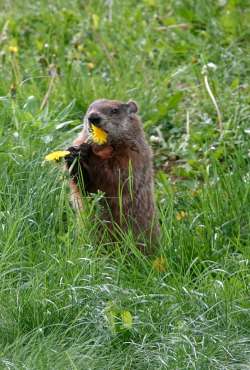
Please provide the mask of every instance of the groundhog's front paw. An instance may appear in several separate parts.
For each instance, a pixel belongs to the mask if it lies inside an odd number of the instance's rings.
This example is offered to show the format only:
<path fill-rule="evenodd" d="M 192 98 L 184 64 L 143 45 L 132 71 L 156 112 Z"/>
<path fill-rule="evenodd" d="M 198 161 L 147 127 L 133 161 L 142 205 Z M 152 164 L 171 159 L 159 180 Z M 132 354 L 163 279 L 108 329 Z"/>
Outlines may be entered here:
<path fill-rule="evenodd" d="M 91 150 L 91 145 L 87 144 L 88 143 L 84 143 L 79 146 L 75 146 L 70 147 L 67 149 L 70 153 L 65 158 L 66 166 L 69 171 L 71 176 L 75 178 L 77 178 L 80 172 L 80 169 L 83 169 L 88 170 L 88 161 Z"/>
<path fill-rule="evenodd" d="M 65 158 L 66 167 L 69 169 L 70 169 L 74 162 L 77 162 L 79 157 L 80 157 L 80 148 L 78 147 L 70 147 L 66 150 L 70 152 Z"/>

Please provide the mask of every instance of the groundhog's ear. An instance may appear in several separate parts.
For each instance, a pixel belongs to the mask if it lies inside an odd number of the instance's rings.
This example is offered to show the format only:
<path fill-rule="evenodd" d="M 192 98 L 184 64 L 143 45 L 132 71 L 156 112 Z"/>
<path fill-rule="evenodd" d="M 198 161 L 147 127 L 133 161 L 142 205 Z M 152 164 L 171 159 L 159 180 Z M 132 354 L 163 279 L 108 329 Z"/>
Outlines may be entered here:
<path fill-rule="evenodd" d="M 131 113 L 137 113 L 138 111 L 138 107 L 137 103 L 131 100 L 127 102 L 128 112 Z"/>

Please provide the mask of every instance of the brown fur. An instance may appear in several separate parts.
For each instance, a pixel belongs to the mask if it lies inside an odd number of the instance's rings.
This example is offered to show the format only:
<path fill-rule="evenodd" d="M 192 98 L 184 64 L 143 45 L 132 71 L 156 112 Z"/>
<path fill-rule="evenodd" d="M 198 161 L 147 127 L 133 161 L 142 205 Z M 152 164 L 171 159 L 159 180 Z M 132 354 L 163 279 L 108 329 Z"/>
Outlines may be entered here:
<path fill-rule="evenodd" d="M 88 181 L 85 182 L 85 190 L 89 193 L 95 193 L 99 190 L 105 193 L 105 210 L 103 214 L 103 219 L 114 222 L 124 229 L 130 224 L 136 236 L 144 234 L 150 241 L 152 236 L 154 237 L 157 231 L 157 223 L 155 219 L 155 211 L 152 160 L 152 152 L 146 141 L 142 125 L 140 119 L 137 114 L 137 105 L 133 102 L 124 103 L 119 101 L 99 100 L 93 103 L 89 108 L 85 117 L 84 129 L 73 143 L 73 148 L 80 152 L 80 163 L 88 175 Z M 100 145 L 89 143 L 89 131 L 90 125 L 89 120 L 93 112 L 101 117 L 100 127 L 104 129 L 108 134 L 108 141 L 105 145 Z M 70 181 L 72 204 L 80 208 L 84 207 L 83 201 L 80 194 L 76 177 Z M 83 156 L 83 150 L 89 154 Z M 123 202 L 118 201 L 120 195 Z"/>

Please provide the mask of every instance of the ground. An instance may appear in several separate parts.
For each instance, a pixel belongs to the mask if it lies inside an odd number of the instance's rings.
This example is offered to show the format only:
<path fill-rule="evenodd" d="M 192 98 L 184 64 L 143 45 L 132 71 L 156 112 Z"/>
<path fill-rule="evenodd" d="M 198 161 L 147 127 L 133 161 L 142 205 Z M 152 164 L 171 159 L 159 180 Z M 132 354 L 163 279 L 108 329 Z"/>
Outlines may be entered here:
<path fill-rule="evenodd" d="M 250 301 L 249 297 L 250 219 L 249 172 L 250 70 L 249 45 L 250 3 L 245 0 L 190 0 L 176 1 L 152 0 L 66 1 L 2 0 L 0 14 L 0 160 L 0 369 L 134 369 L 221 369 L 250 369 Z M 135 248 L 131 235 L 121 235 L 120 240 L 112 244 L 105 235 L 101 239 L 96 232 L 98 225 L 93 222 L 93 214 L 99 195 L 92 201 L 82 218 L 77 221 L 68 201 L 68 179 L 60 164 L 44 162 L 44 157 L 53 150 L 64 150 L 80 130 L 82 118 L 87 107 L 93 100 L 101 97 L 125 100 L 133 99 L 138 102 L 147 137 L 154 149 L 156 196 L 161 223 L 161 246 L 155 257 L 145 258 Z"/>

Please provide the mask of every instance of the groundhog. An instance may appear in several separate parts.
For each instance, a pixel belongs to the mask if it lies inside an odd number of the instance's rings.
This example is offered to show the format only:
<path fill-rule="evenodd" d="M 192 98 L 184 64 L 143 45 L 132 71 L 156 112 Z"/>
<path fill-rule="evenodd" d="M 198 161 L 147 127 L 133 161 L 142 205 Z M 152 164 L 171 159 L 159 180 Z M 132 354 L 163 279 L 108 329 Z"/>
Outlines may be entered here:
<path fill-rule="evenodd" d="M 143 127 L 138 114 L 138 106 L 134 101 L 124 102 L 113 100 L 100 99 L 93 102 L 89 107 L 85 116 L 83 130 L 73 143 L 71 147 L 67 149 L 71 154 L 65 158 L 67 166 L 70 170 L 71 178 L 70 184 L 72 205 L 76 208 L 80 209 L 84 207 L 83 193 L 95 193 L 101 190 L 104 194 L 104 209 L 102 217 L 110 226 L 117 225 L 123 230 L 131 227 L 137 240 L 143 237 L 147 242 L 145 247 L 146 251 L 151 250 L 158 232 L 158 225 L 155 212 L 152 152 L 145 138 Z M 94 144 L 92 136 L 92 125 L 101 129 L 107 134 L 107 141 L 103 145 Z M 74 158 L 79 158 L 78 165 Z"/>

